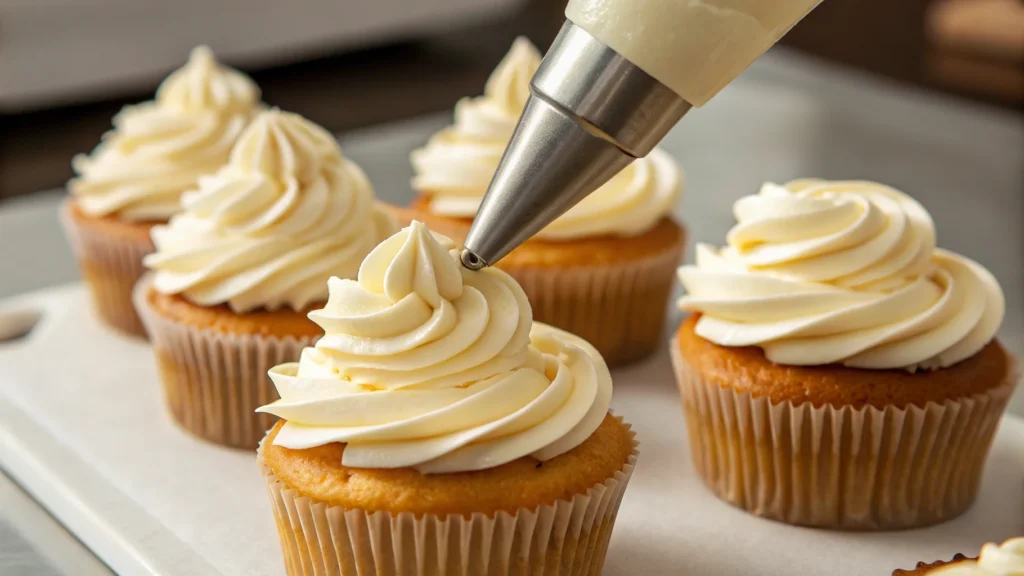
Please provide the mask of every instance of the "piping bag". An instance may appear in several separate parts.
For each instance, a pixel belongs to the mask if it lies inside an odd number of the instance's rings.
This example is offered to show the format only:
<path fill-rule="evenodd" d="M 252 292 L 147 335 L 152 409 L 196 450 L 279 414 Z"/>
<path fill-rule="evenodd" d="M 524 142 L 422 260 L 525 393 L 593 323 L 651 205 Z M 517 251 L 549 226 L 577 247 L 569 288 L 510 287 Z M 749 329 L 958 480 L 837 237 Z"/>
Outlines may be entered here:
<path fill-rule="evenodd" d="M 491 266 L 617 174 L 637 158 L 646 156 L 691 108 L 703 105 L 766 51 L 822 0 L 570 0 L 566 10 L 567 19 L 531 81 L 531 94 L 465 240 L 461 261 L 469 269 Z"/>

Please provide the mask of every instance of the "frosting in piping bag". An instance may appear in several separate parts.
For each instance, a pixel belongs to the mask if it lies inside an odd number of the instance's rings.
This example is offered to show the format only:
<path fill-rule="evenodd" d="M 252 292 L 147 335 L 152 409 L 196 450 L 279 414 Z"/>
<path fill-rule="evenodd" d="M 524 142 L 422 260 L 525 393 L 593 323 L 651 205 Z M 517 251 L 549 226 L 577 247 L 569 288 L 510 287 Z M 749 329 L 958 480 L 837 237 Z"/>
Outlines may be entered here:
<path fill-rule="evenodd" d="M 287 420 L 275 439 L 277 445 L 298 449 L 336 442 L 347 443 L 342 460 L 345 466 L 377 468 L 413 467 L 425 473 L 469 471 L 494 467 L 530 454 L 543 461 L 571 450 L 593 434 L 607 413 L 611 395 L 611 377 L 600 355 L 585 341 L 556 329 L 533 323 L 530 306 L 523 291 L 510 276 L 494 268 L 471 272 L 458 264 L 458 254 L 450 240 L 432 235 L 420 222 L 414 222 L 375 248 L 361 265 L 357 280 L 331 279 L 327 305 L 309 316 L 326 331 L 315 347 L 304 349 L 299 362 L 277 366 L 269 373 L 282 399 L 260 409 Z"/>
<path fill-rule="evenodd" d="M 376 204 L 372 187 L 360 167 L 343 157 L 334 137 L 325 130 L 295 114 L 272 110 L 261 113 L 240 138 L 228 163 L 214 175 L 201 178 L 199 188 L 182 195 L 183 212 L 173 218 L 168 225 L 154 228 L 152 233 L 157 252 L 146 257 L 144 263 L 155 271 L 154 289 L 167 294 L 183 294 L 198 305 L 209 306 L 228 303 L 235 312 L 291 306 L 296 311 L 314 302 L 323 302 L 327 295 L 326 280 L 332 276 L 354 277 L 364 256 L 398 227 L 392 218 Z"/>
<path fill-rule="evenodd" d="M 414 151 L 411 158 L 416 173 L 412 187 L 430 197 L 428 208 L 434 214 L 468 219 L 474 216 L 499 163 L 529 96 L 529 83 L 541 60 L 540 52 L 525 38 L 519 38 L 488 80 L 483 97 L 460 99 L 455 108 L 455 124 L 435 134 L 424 148 Z M 683 176 L 681 169 L 667 153 L 657 149 L 646 157 L 636 161 L 539 233 L 536 237 L 549 240 L 561 240 L 602 235 L 628 236 L 641 234 L 654 227 L 674 206 L 682 192 Z"/>
<path fill-rule="evenodd" d="M 187 64 L 169 76 L 161 85 L 154 101 L 124 108 L 114 119 L 114 128 L 90 156 L 79 155 L 72 161 L 77 177 L 69 181 L 69 189 L 83 213 L 96 217 L 115 215 L 124 220 L 166 220 L 180 209 L 180 194 L 195 186 L 199 176 L 214 172 L 227 161 L 232 147 L 257 109 L 261 92 L 248 77 L 234 70 L 218 65 L 208 47 L 195 48 Z"/>
<path fill-rule="evenodd" d="M 835 363 L 870 369 L 947 367 L 975 354 L 996 335 L 1006 306 L 998 282 L 985 268 L 970 259 L 936 248 L 933 220 L 920 204 L 896 189 L 872 182 L 803 180 L 780 186 L 767 183 L 758 194 L 740 199 L 733 207 L 738 223 L 729 233 L 726 247 L 719 249 L 703 244 L 696 246 L 696 264 L 680 268 L 680 277 L 687 294 L 680 301 L 680 308 L 703 313 L 696 326 L 697 334 L 721 346 L 760 346 L 772 362 L 793 365 L 825 365 Z"/>

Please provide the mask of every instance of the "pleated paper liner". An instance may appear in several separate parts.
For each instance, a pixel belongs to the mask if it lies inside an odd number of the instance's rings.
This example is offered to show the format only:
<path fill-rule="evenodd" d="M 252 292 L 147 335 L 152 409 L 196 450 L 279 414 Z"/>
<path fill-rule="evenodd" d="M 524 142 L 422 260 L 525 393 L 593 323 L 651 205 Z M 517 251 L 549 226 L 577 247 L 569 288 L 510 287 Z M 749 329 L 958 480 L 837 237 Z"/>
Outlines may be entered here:
<path fill-rule="evenodd" d="M 154 250 L 151 240 L 123 237 L 111 237 L 99 230 L 94 230 L 82 225 L 72 214 L 73 206 L 71 201 L 65 201 L 61 209 L 61 221 L 92 298 L 96 312 L 104 323 L 124 333 L 146 339 L 146 332 L 132 304 L 132 291 L 135 284 L 146 271 L 142 263 L 143 257 Z"/>
<path fill-rule="evenodd" d="M 976 499 L 984 466 L 1002 414 L 1019 376 L 1016 365 L 1011 367 L 1007 383 L 982 394 L 909 408 L 838 408 L 786 402 L 777 404 L 709 382 L 688 367 L 675 340 L 670 349 L 682 398 L 694 466 L 706 485 L 723 500 L 756 515 L 796 525 L 861 530 L 905 529 L 940 523 L 964 513 Z"/>
<path fill-rule="evenodd" d="M 146 276 L 137 284 L 134 296 L 135 304 L 150 337 L 167 405 L 172 416 L 182 427 L 194 435 L 210 442 L 242 449 L 255 449 L 277 418 L 268 414 L 256 414 L 255 409 L 279 399 L 278 395 L 267 374 L 269 369 L 281 363 L 297 361 L 303 348 L 314 344 L 316 338 L 307 337 L 228 334 L 178 323 L 155 313 L 145 298 L 151 284 L 151 277 Z"/>
<path fill-rule="evenodd" d="M 933 570 L 967 561 L 975 560 L 978 558 L 969 558 L 962 554 L 958 553 L 949 561 L 936 561 L 931 563 L 919 562 L 915 568 L 910 570 L 898 569 L 893 572 L 891 576 L 924 576 L 928 574 Z"/>
<path fill-rule="evenodd" d="M 278 479 L 264 462 L 261 445 L 257 457 L 268 491 L 282 546 L 287 575 L 295 576 L 600 576 L 618 509 L 639 454 L 633 431 L 633 452 L 622 469 L 606 480 L 591 487 L 587 492 L 534 509 L 520 509 L 513 513 L 502 511 L 490 516 L 484 514 L 439 516 L 350 509 L 326 504 L 301 495 Z"/>
<path fill-rule="evenodd" d="M 596 347 L 610 367 L 642 359 L 656 349 L 662 336 L 669 297 L 675 284 L 675 271 L 681 258 L 684 244 L 682 238 L 678 244 L 658 253 L 640 259 L 604 266 L 561 268 L 515 267 L 499 262 L 499 267 L 510 274 L 523 288 L 531 304 L 535 321 L 553 325 L 583 338 Z"/>

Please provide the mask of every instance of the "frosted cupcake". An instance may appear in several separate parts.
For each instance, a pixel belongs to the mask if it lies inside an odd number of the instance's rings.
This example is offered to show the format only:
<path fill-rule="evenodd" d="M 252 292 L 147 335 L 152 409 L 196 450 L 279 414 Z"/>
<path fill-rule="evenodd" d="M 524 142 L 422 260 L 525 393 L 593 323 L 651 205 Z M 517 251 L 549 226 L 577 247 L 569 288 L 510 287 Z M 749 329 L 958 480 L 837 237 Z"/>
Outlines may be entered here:
<path fill-rule="evenodd" d="M 712 491 L 724 500 L 759 515 L 795 524 L 858 529 L 908 528 L 941 522 L 964 512 L 975 499 L 989 448 L 1017 377 L 1015 361 L 995 338 L 1004 314 L 1004 298 L 998 283 L 986 269 L 968 258 L 936 248 L 933 221 L 921 205 L 896 189 L 872 182 L 804 180 L 781 186 L 766 184 L 759 194 L 738 200 L 733 209 L 739 223 L 729 232 L 727 248 L 697 245 L 696 264 L 679 270 L 686 293 L 679 306 L 694 313 L 683 324 L 672 347 L 696 469 Z"/>
<path fill-rule="evenodd" d="M 532 303 L 536 319 L 570 331 L 593 343 L 611 366 L 643 357 L 656 347 L 660 339 L 675 267 L 678 263 L 684 243 L 684 231 L 669 215 L 681 195 L 684 175 L 675 161 L 660 149 L 637 161 L 497 264 L 520 283 Z M 539 52 L 524 38 L 519 38 L 488 80 L 483 97 L 463 99 L 455 107 L 455 123 L 433 136 L 425 147 L 411 154 L 415 175 L 412 183 L 419 195 L 405 219 L 418 218 L 460 242 L 464 238 L 529 96 L 529 82 L 541 59 Z"/>
<path fill-rule="evenodd" d="M 313 343 L 321 332 L 305 315 L 327 301 L 326 280 L 333 276 L 354 278 L 365 255 L 397 228 L 390 215 L 376 204 L 372 187 L 359 167 L 343 157 L 334 136 L 298 115 L 272 110 L 261 113 L 239 138 L 228 163 L 213 175 L 200 178 L 199 188 L 182 195 L 183 212 L 152 231 L 156 252 L 145 258 L 145 265 L 154 270 L 135 287 L 135 304 L 151 338 L 170 411 L 183 428 L 204 439 L 236 447 L 255 448 L 272 422 L 270 416 L 254 414 L 255 409 L 278 397 L 265 375 L 269 367 L 297 359 L 302 348 Z"/>
<path fill-rule="evenodd" d="M 131 304 L 131 289 L 144 272 L 142 257 L 153 250 L 149 229 L 156 224 L 164 223 L 179 210 L 181 193 L 195 187 L 199 176 L 215 172 L 227 161 L 232 147 L 254 114 L 260 99 L 260 90 L 247 76 L 218 64 L 207 47 L 194 48 L 187 65 L 170 75 L 161 85 L 154 101 L 124 108 L 113 120 L 114 127 L 90 156 L 77 155 L 72 163 L 77 175 L 67 184 L 71 196 L 62 209 L 62 220 L 100 318 L 109 325 L 131 335 L 146 335 Z"/>
<path fill-rule="evenodd" d="M 469 271 L 461 267 L 452 243 L 415 222 L 377 247 L 362 264 L 357 280 L 331 279 L 327 306 L 309 315 L 326 331 L 315 347 L 305 348 L 299 362 L 276 367 L 269 373 L 282 399 L 260 410 L 282 417 L 264 441 L 257 455 L 269 492 L 289 575 L 325 574 L 600 574 L 620 500 L 636 460 L 636 443 L 628 425 L 607 413 L 612 391 L 610 372 L 598 353 L 587 342 L 557 329 L 533 323 L 527 296 L 510 276 L 498 270 Z"/>
<path fill-rule="evenodd" d="M 940 576 L 1018 576 L 1024 573 L 1024 538 L 1013 538 L 1001 544 L 989 543 L 984 545 L 978 558 L 965 558 L 961 555 L 957 555 L 952 562 L 938 562 L 926 565 L 921 562 L 915 570 L 896 570 L 892 576 L 910 576 L 917 575 Z"/>

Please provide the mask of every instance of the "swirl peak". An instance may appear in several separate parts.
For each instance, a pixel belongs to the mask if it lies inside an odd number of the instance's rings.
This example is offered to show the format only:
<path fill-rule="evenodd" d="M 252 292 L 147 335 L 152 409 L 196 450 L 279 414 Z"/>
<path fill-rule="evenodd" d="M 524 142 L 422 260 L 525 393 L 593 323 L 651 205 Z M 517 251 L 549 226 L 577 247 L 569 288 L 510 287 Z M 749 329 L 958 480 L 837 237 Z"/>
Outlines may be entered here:
<path fill-rule="evenodd" d="M 412 294 L 416 294 L 433 309 L 440 308 L 442 300 L 454 300 L 462 296 L 463 282 L 459 265 L 450 252 L 456 247 L 451 240 L 442 236 L 435 236 L 420 221 L 413 221 L 410 225 L 389 238 L 379 245 L 369 254 L 360 267 L 358 279 L 360 285 L 371 292 L 385 295 L 393 304 Z"/>
<path fill-rule="evenodd" d="M 519 114 L 525 106 L 530 94 L 530 81 L 540 64 L 542 57 L 539 51 L 526 37 L 520 36 L 514 42 L 510 50 L 492 73 L 485 85 L 484 95 L 496 105 L 515 114 Z"/>
<path fill-rule="evenodd" d="M 242 172 L 260 174 L 272 177 L 281 182 L 294 178 L 301 184 L 315 179 L 324 165 L 341 158 L 341 150 L 336 140 L 329 132 L 299 115 L 274 108 L 260 113 L 252 123 L 241 135 L 231 154 L 229 165 Z"/>
<path fill-rule="evenodd" d="M 230 111 L 244 110 L 256 104 L 260 98 L 260 90 L 248 76 L 236 70 L 220 65 L 209 48 L 205 46 L 198 46 L 191 51 L 189 60 L 186 65 L 172 73 L 159 87 L 156 96 L 156 103 L 186 111 L 199 111 L 203 110 Z"/>

